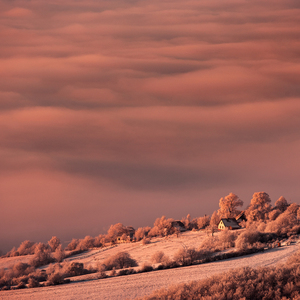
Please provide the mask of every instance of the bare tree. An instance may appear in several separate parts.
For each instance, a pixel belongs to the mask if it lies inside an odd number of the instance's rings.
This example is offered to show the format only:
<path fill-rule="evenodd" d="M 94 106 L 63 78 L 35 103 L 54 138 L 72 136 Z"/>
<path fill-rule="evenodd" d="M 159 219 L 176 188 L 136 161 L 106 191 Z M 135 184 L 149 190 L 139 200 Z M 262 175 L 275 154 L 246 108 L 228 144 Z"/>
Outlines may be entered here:
<path fill-rule="evenodd" d="M 184 225 L 187 230 L 190 230 L 191 228 L 191 217 L 189 213 L 187 216 L 181 219 L 181 221 Z"/>
<path fill-rule="evenodd" d="M 151 229 L 152 228 L 148 226 L 146 227 L 141 227 L 136 230 L 135 235 L 137 241 L 140 241 L 141 240 L 148 235 L 148 233 Z"/>
<path fill-rule="evenodd" d="M 55 250 L 54 254 L 53 255 L 53 256 L 57 262 L 62 262 L 65 257 L 65 251 L 63 249 L 61 243 Z"/>
<path fill-rule="evenodd" d="M 236 208 L 243 206 L 243 201 L 236 195 L 232 193 L 229 194 L 229 195 L 224 198 L 221 198 L 219 202 L 219 205 L 220 209 L 218 210 L 218 214 L 220 217 L 227 218 L 232 218 L 237 216 L 240 211 Z"/>
<path fill-rule="evenodd" d="M 282 212 L 284 212 L 287 208 L 288 207 L 288 203 L 286 199 L 282 196 L 275 202 L 275 207 L 281 211 Z"/>
<path fill-rule="evenodd" d="M 206 215 L 204 217 L 200 217 L 197 219 L 197 223 L 198 229 L 203 229 L 207 227 L 208 225 L 209 227 L 210 221 L 210 217 Z"/>
<path fill-rule="evenodd" d="M 251 222 L 256 221 L 263 221 L 268 218 L 268 215 L 271 210 L 271 200 L 268 194 L 264 192 L 258 192 L 253 194 L 250 205 L 246 211 L 247 219 L 247 220 Z"/>
<path fill-rule="evenodd" d="M 49 246 L 51 247 L 51 251 L 53 252 L 57 249 L 60 244 L 61 244 L 60 239 L 55 236 L 53 236 L 48 242 Z"/>
<path fill-rule="evenodd" d="M 121 223 L 116 223 L 118 224 L 111 225 L 108 231 L 107 236 L 111 241 L 116 241 L 116 240 L 118 236 L 122 236 L 122 234 L 126 233 L 126 227 Z"/>
<path fill-rule="evenodd" d="M 210 221 L 210 225 L 212 226 L 216 226 L 218 225 L 220 221 L 220 217 L 218 215 L 217 211 L 214 211 L 214 212 L 211 217 Z"/>

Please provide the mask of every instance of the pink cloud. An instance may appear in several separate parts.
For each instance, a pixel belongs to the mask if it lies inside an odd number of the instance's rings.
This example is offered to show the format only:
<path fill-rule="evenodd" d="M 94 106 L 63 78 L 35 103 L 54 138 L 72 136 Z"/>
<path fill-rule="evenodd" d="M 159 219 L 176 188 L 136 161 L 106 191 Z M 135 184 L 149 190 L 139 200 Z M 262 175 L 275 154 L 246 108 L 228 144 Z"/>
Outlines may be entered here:
<path fill-rule="evenodd" d="M 292 199 L 300 192 L 297 188 L 300 116 L 299 97 L 299 2 L 294 0 L 268 2 L 235 0 L 225 1 L 153 1 L 53 1 L 49 2 L 16 0 L 0 2 L 0 99 L 0 174 L 1 198 L 4 204 L 5 226 L 10 229 L 5 236 L 0 236 L 0 242 L 11 245 L 24 239 L 43 238 L 43 232 L 48 235 L 61 234 L 68 240 L 78 235 L 97 234 L 113 222 L 124 222 L 136 226 L 150 225 L 153 220 L 163 214 L 178 218 L 192 211 L 199 211 L 199 216 L 217 209 L 217 200 L 232 190 L 246 202 L 256 190 L 265 190 L 277 197 L 281 194 Z"/>
<path fill-rule="evenodd" d="M 15 18 L 26 17 L 32 17 L 33 15 L 31 10 L 24 8 L 20 7 L 16 7 L 9 10 L 10 11 L 5 11 L 3 14 L 6 16 Z"/>

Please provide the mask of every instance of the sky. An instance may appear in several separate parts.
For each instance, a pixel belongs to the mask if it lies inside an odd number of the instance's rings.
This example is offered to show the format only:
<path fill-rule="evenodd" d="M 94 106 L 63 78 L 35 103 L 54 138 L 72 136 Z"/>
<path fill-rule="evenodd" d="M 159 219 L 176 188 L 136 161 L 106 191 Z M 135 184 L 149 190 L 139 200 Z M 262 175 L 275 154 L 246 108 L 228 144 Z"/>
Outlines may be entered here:
<path fill-rule="evenodd" d="M 50 1 L 28 0 L 0 0 L 0 249 L 4 252 L 26 240 L 47 242 L 53 236 L 58 236 L 65 244 L 72 239 L 98 235 L 106 232 L 110 225 L 118 222 L 136 227 L 152 226 L 156 218 L 164 215 L 168 218 L 180 219 L 190 213 L 192 218 L 210 214 L 218 208 L 219 199 L 233 192 L 243 200 L 245 209 L 255 192 L 264 191 L 270 195 L 273 204 L 282 195 L 290 202 L 300 203 L 300 159 L 300 4 L 298 0 L 252 0 L 150 0 L 54 0 Z"/>

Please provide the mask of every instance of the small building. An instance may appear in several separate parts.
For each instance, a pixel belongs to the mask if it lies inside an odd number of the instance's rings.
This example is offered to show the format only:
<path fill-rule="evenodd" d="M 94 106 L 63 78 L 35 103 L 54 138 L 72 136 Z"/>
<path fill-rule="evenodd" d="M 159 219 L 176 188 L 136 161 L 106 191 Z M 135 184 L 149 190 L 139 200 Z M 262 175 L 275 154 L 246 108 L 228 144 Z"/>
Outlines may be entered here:
<path fill-rule="evenodd" d="M 117 237 L 117 243 L 123 243 L 136 241 L 135 234 L 135 229 L 131 226 L 127 226 L 126 228 L 125 226 L 124 233 L 120 232 Z"/>
<path fill-rule="evenodd" d="M 135 233 L 135 229 L 131 226 L 127 226 L 126 229 L 127 234 L 130 238 L 131 241 L 134 237 Z"/>
<path fill-rule="evenodd" d="M 246 214 L 245 216 L 245 211 L 243 211 L 236 217 L 236 222 L 237 220 L 238 224 L 243 221 L 247 221 Z"/>
<path fill-rule="evenodd" d="M 236 219 L 234 218 L 222 218 L 219 223 L 218 225 L 218 229 L 221 230 L 229 229 L 230 230 L 239 229 L 241 228 L 238 223 Z"/>
<path fill-rule="evenodd" d="M 179 231 L 182 232 L 186 231 L 186 229 L 184 225 L 181 221 L 172 221 L 172 228 L 174 228 L 174 229 Z"/>

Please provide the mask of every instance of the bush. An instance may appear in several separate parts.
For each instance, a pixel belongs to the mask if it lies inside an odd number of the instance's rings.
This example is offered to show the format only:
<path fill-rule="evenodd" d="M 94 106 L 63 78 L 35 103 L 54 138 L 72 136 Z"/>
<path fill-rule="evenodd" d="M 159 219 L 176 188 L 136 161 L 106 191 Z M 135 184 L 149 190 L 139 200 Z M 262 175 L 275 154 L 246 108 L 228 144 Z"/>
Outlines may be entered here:
<path fill-rule="evenodd" d="M 165 216 L 160 217 L 162 218 L 157 218 L 155 222 L 154 223 L 154 227 L 149 231 L 148 236 L 152 237 L 157 236 L 167 236 L 172 234 L 175 232 L 175 228 L 172 226 L 172 222 L 175 220 L 171 218 L 167 219 L 166 218 Z"/>
<path fill-rule="evenodd" d="M 62 245 L 59 245 L 55 250 L 55 252 L 53 254 L 54 259 L 58 262 L 62 262 L 63 260 L 66 256 L 65 252 L 62 247 Z"/>
<path fill-rule="evenodd" d="M 72 239 L 72 240 L 68 245 L 66 249 L 67 250 L 74 250 L 76 249 L 78 244 L 79 244 L 79 240 L 77 239 Z"/>
<path fill-rule="evenodd" d="M 17 250 L 17 251 L 19 254 L 20 255 L 29 255 L 34 254 L 35 248 L 37 244 L 35 244 L 35 243 L 28 240 L 27 240 L 23 242 L 22 242 Z"/>
<path fill-rule="evenodd" d="M 27 275 L 33 272 L 34 272 L 34 267 L 33 267 L 26 263 L 18 262 L 20 263 L 18 263 L 14 265 L 12 270 L 13 272 L 13 277 L 19 277 L 25 275 Z"/>
<path fill-rule="evenodd" d="M 41 243 L 39 243 L 35 248 L 35 252 L 34 257 L 30 260 L 30 264 L 36 268 L 53 262 L 55 261 L 51 254 L 51 249 L 46 246 L 45 244 Z"/>
<path fill-rule="evenodd" d="M 130 268 L 128 269 L 123 269 L 119 271 L 117 275 L 120 276 L 134 274 L 136 274 L 136 271 L 134 269 Z"/>
<path fill-rule="evenodd" d="M 146 263 L 144 263 L 141 268 L 141 269 L 138 270 L 139 273 L 146 272 L 148 272 L 153 271 L 153 267 L 150 265 Z"/>
<path fill-rule="evenodd" d="M 13 257 L 18 256 L 29 255 L 34 254 L 35 249 L 36 245 L 37 244 L 28 240 L 26 240 L 21 243 L 18 249 L 17 249 L 14 247 L 3 256 L 4 257 Z"/>
<path fill-rule="evenodd" d="M 32 288 L 39 287 L 40 285 L 40 284 L 34 277 L 30 277 L 28 281 L 28 288 Z"/>
<path fill-rule="evenodd" d="M 74 262 L 70 262 L 72 263 L 68 265 L 64 268 L 66 268 L 66 272 L 68 275 L 68 277 L 77 276 L 82 275 L 86 273 L 83 263 Z"/>
<path fill-rule="evenodd" d="M 193 248 L 181 248 L 175 253 L 174 257 L 174 261 L 178 264 L 185 266 L 190 265 L 196 262 L 199 258 L 199 253 Z"/>
<path fill-rule="evenodd" d="M 56 272 L 58 273 L 53 273 L 49 276 L 47 281 L 45 285 L 48 286 L 56 285 L 61 284 L 65 283 L 64 282 L 64 275 L 60 273 Z"/>
<path fill-rule="evenodd" d="M 151 229 L 151 227 L 140 227 L 142 228 L 138 228 L 135 233 L 136 240 L 139 241 L 148 236 L 148 234 Z"/>
<path fill-rule="evenodd" d="M 26 284 L 24 282 L 20 282 L 17 286 L 16 288 L 18 289 L 22 289 L 27 288 Z"/>
<path fill-rule="evenodd" d="M 150 296 L 143 298 L 146 300 L 154 300 L 158 299 L 162 300 L 177 299 L 211 300 L 224 299 L 230 300 L 245 299 L 263 299 L 267 300 L 280 299 L 300 299 L 298 282 L 298 278 L 300 271 L 300 265 L 296 264 L 290 267 L 288 266 L 280 266 L 277 268 L 270 268 L 266 267 L 262 268 L 254 269 L 248 267 L 236 269 L 219 275 L 216 275 L 204 280 L 196 281 L 186 284 L 179 284 L 168 289 L 156 291 Z"/>
<path fill-rule="evenodd" d="M 53 252 L 58 248 L 61 243 L 59 239 L 60 238 L 58 238 L 55 236 L 54 236 L 48 241 L 48 245 L 50 246 L 52 252 Z"/>
<path fill-rule="evenodd" d="M 198 229 L 203 229 L 210 225 L 210 217 L 206 215 L 203 217 L 199 217 L 197 220 L 197 225 Z"/>
<path fill-rule="evenodd" d="M 144 235 L 144 238 L 142 240 L 142 244 L 145 245 L 150 244 L 150 239 L 145 237 Z"/>
<path fill-rule="evenodd" d="M 136 261 L 137 260 L 132 259 L 129 253 L 125 252 L 120 252 L 110 257 L 103 262 L 103 263 L 105 270 L 120 269 L 132 267 L 134 267 L 138 265 Z"/>
<path fill-rule="evenodd" d="M 286 234 L 293 231 L 293 226 L 298 225 L 297 214 L 298 206 L 293 204 L 291 204 L 287 209 L 274 220 L 268 223 L 265 229 L 266 232 L 270 232 L 278 234 L 276 235 Z"/>
<path fill-rule="evenodd" d="M 170 260 L 170 258 L 161 251 L 158 251 L 154 253 L 151 258 L 151 262 L 154 263 L 161 263 L 165 264 L 169 262 Z"/>
<path fill-rule="evenodd" d="M 254 244 L 259 240 L 260 233 L 258 231 L 250 230 L 246 230 L 240 234 L 237 239 L 235 243 L 237 248 L 240 249 L 246 249 L 253 245 Z"/>
<path fill-rule="evenodd" d="M 234 231 L 226 230 L 221 231 L 218 235 L 210 236 L 206 237 L 203 241 L 199 248 L 200 249 L 209 249 L 209 251 L 219 251 L 227 249 L 235 246 L 235 241 L 237 237 L 238 233 L 239 232 Z"/>

